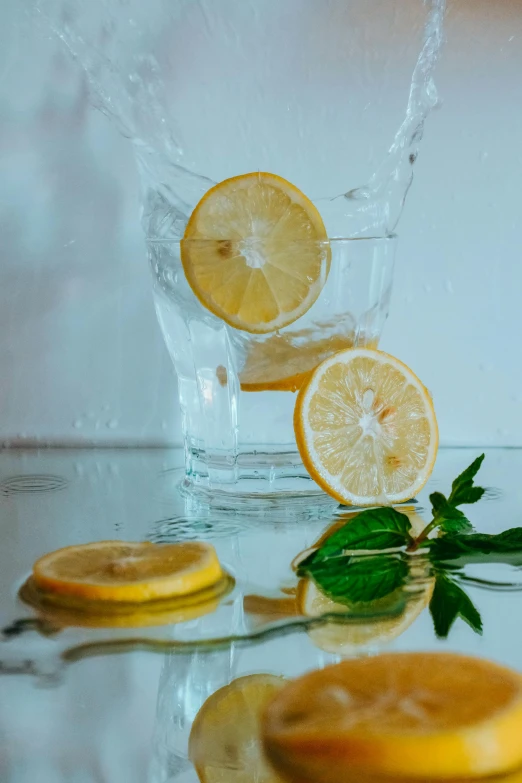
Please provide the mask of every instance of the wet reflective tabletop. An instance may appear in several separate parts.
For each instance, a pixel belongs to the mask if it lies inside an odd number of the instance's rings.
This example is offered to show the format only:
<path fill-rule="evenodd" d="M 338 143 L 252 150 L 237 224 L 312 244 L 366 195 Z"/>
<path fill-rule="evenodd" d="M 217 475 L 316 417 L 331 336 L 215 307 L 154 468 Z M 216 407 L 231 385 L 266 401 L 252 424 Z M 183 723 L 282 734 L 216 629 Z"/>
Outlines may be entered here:
<path fill-rule="evenodd" d="M 318 541 L 327 529 L 344 522 L 346 511 L 332 506 L 332 512 L 281 508 L 233 511 L 211 508 L 182 497 L 178 490 L 182 454 L 174 450 L 79 450 L 5 451 L 0 454 L 0 779 L 4 783 L 111 782 L 196 783 L 197 776 L 188 759 L 187 746 L 192 721 L 209 694 L 243 674 L 269 673 L 291 677 L 350 655 L 382 650 L 452 650 L 483 656 L 522 670 L 522 594 L 518 589 L 490 590 L 477 582 L 466 584 L 466 591 L 481 614 L 484 631 L 480 636 L 459 618 L 445 641 L 437 639 L 422 591 L 369 608 L 349 609 L 334 623 L 324 621 L 330 605 L 305 590 L 290 566 L 295 557 Z M 24 605 L 17 596 L 37 557 L 59 547 L 103 539 L 170 541 L 202 539 L 211 541 L 233 581 L 228 592 L 198 611 L 183 606 L 174 618 L 138 627 L 93 627 Z M 478 482 L 489 489 L 484 499 L 466 511 L 478 531 L 491 534 L 522 525 L 522 450 L 489 449 Z M 442 449 L 432 479 L 414 504 L 407 504 L 406 513 L 430 520 L 428 495 L 434 491 L 448 492 L 455 477 L 481 452 L 475 449 Z M 471 578 L 507 582 L 505 566 L 490 563 L 470 567 Z M 513 584 L 520 569 L 511 567 L 508 580 Z"/>

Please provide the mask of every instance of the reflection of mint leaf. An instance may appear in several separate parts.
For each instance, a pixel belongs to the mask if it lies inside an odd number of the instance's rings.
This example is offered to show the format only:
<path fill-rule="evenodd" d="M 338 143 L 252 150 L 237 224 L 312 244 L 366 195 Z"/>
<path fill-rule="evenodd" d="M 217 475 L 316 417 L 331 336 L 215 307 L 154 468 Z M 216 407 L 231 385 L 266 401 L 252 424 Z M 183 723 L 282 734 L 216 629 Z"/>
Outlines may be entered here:
<path fill-rule="evenodd" d="M 474 486 L 473 481 L 481 466 L 485 456 L 483 453 L 464 471 L 455 479 L 452 485 L 452 491 L 448 500 L 449 504 L 453 506 L 474 503 L 481 499 L 485 491 L 483 488 Z"/>
<path fill-rule="evenodd" d="M 393 548 L 402 546 L 411 541 L 410 531 L 411 525 L 409 518 L 391 507 L 381 507 L 362 511 L 351 521 L 329 536 L 320 549 L 325 555 L 346 550 L 372 550 Z"/>
<path fill-rule="evenodd" d="M 430 495 L 434 516 L 437 521 L 439 527 L 446 533 L 458 533 L 473 529 L 472 525 L 462 511 L 449 503 L 443 494 L 439 492 L 435 492 Z"/>
<path fill-rule="evenodd" d="M 430 560 L 435 561 L 444 561 L 462 559 L 472 561 L 488 555 L 491 561 L 502 561 L 502 555 L 522 555 L 522 528 L 514 528 L 497 535 L 479 534 L 458 535 L 444 536 L 427 542 L 430 552 Z"/>
<path fill-rule="evenodd" d="M 437 637 L 442 638 L 447 637 L 455 621 L 459 616 L 477 633 L 482 633 L 482 621 L 479 613 L 468 596 L 450 577 L 442 573 L 437 573 L 434 590 L 429 606 Z"/>
<path fill-rule="evenodd" d="M 336 557 L 314 563 L 309 568 L 308 575 L 313 578 L 320 590 L 337 603 L 346 604 L 354 602 L 366 602 L 382 598 L 404 584 L 407 578 L 409 570 L 408 563 L 404 556 L 382 554 L 373 556 Z"/>

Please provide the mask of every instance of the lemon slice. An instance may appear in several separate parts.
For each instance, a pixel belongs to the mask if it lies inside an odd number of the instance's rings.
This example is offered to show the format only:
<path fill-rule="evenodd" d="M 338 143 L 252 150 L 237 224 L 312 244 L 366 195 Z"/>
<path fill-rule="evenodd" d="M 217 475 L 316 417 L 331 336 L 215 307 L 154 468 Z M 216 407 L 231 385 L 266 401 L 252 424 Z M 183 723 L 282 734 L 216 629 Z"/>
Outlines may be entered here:
<path fill-rule="evenodd" d="M 161 545 L 116 541 L 103 541 L 83 545 L 66 547 L 48 554 L 37 560 L 33 567 L 33 579 L 36 587 L 42 590 L 67 596 L 100 601 L 129 602 L 135 603 L 190 594 L 215 584 L 224 577 L 214 548 L 209 544 L 202 542 L 189 542 Z"/>
<path fill-rule="evenodd" d="M 430 394 L 411 370 L 397 359 L 385 353 L 369 349 L 354 349 L 338 353 L 318 366 L 297 397 L 294 419 L 296 441 L 304 464 L 312 477 L 325 491 L 344 504 L 366 506 L 398 503 L 414 497 L 422 488 L 432 473 L 438 446 L 438 427 Z"/>
<path fill-rule="evenodd" d="M 132 628 L 170 625 L 188 622 L 216 611 L 225 595 L 232 589 L 234 583 L 231 578 L 225 578 L 210 587 L 183 596 L 136 602 L 121 602 L 89 599 L 58 593 L 45 591 L 35 585 L 34 580 L 31 576 L 21 587 L 18 594 L 22 601 L 37 610 L 42 621 L 58 627 L 115 628 Z"/>
<path fill-rule="evenodd" d="M 275 175 L 267 173 L 251 173 L 223 181 L 209 190 L 195 208 L 188 222 L 181 245 L 181 259 L 187 280 L 199 301 L 215 315 L 236 328 L 253 333 L 265 333 L 277 330 L 295 321 L 309 309 L 320 294 L 329 270 L 331 254 L 326 231 L 319 212 L 309 199 L 290 183 Z"/>
<path fill-rule="evenodd" d="M 522 767 L 522 677 L 516 672 L 487 661 L 450 653 L 403 653 L 353 659 L 308 674 L 285 686 L 272 700 L 264 713 L 263 736 L 265 749 L 275 768 L 286 773 L 289 779 L 327 783 L 370 779 L 373 774 L 380 780 L 427 781 L 477 778 L 503 774 Z"/>
<path fill-rule="evenodd" d="M 321 339 L 314 339 L 305 335 L 303 329 L 303 334 L 296 333 L 275 335 L 261 343 L 253 343 L 247 356 L 245 364 L 239 375 L 241 390 L 250 392 L 261 391 L 297 391 L 308 379 L 315 368 L 323 361 L 336 353 L 354 346 L 354 334 L 337 334 Z"/>
<path fill-rule="evenodd" d="M 279 778 L 264 759 L 260 739 L 261 712 L 269 700 L 283 685 L 283 679 L 270 674 L 256 674 L 239 678 L 212 694 L 202 706 L 193 724 L 189 741 L 189 757 L 194 765 L 201 783 L 279 783 Z"/>

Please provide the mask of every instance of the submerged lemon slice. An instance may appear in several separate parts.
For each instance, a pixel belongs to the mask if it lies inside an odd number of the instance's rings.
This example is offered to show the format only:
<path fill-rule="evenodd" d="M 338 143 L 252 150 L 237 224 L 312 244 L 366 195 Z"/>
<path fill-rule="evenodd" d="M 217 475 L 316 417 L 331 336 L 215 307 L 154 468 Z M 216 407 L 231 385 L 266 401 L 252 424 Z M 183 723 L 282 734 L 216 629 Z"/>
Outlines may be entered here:
<path fill-rule="evenodd" d="M 223 181 L 209 190 L 195 208 L 188 222 L 181 245 L 181 259 L 188 282 L 200 302 L 214 314 L 236 328 L 253 333 L 265 333 L 277 330 L 295 321 L 307 311 L 319 296 L 329 271 L 330 251 L 325 228 L 318 210 L 308 198 L 289 182 L 273 174 L 259 172 L 247 174 Z"/>
<path fill-rule="evenodd" d="M 487 661 L 450 653 L 403 653 L 348 660 L 306 675 L 289 684 L 272 700 L 264 714 L 263 735 L 265 748 L 272 763 L 292 780 L 332 783 L 355 781 L 398 779 L 406 781 L 465 780 L 508 773 L 522 766 L 522 677 L 516 672 Z"/>
<path fill-rule="evenodd" d="M 319 339 L 305 339 L 306 330 L 302 330 L 303 334 L 295 333 L 278 334 L 271 337 L 264 342 L 253 343 L 247 356 L 245 364 L 239 375 L 241 390 L 250 392 L 263 391 L 298 391 L 309 378 L 314 369 L 323 361 L 338 352 L 353 347 L 355 337 L 353 333 L 344 334 L 340 333 Z"/>
<path fill-rule="evenodd" d="M 283 686 L 283 678 L 268 674 L 255 674 L 239 678 L 212 694 L 203 705 L 195 719 L 189 739 L 189 756 L 196 769 L 200 782 L 205 783 L 278 783 L 279 778 L 263 758 L 260 736 L 261 713 L 267 702 Z"/>
<path fill-rule="evenodd" d="M 354 349 L 340 352 L 319 365 L 299 394 L 295 407 L 294 426 L 297 444 L 305 466 L 314 480 L 328 493 L 344 504 L 365 506 L 398 503 L 413 497 L 422 489 L 432 472 L 438 447 L 438 427 L 430 394 L 413 372 L 399 360 L 383 352 L 369 349 Z"/>
<path fill-rule="evenodd" d="M 88 600 L 137 603 L 185 595 L 196 592 L 215 584 L 224 576 L 214 548 L 209 544 L 202 542 L 189 542 L 161 545 L 116 541 L 103 541 L 89 544 L 66 547 L 41 557 L 33 566 L 33 580 L 37 588 L 49 592 Z"/>

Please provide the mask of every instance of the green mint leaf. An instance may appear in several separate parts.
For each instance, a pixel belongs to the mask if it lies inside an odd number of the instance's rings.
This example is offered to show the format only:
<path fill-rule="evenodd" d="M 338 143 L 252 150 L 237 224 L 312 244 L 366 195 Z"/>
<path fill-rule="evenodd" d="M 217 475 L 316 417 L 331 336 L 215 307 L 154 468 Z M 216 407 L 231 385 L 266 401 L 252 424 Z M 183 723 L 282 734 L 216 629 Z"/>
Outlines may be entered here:
<path fill-rule="evenodd" d="M 406 558 L 401 555 L 388 555 L 384 554 L 372 556 L 335 557 L 312 564 L 309 573 L 321 591 L 334 601 L 341 604 L 349 604 L 359 602 L 367 602 L 385 597 L 404 584 L 408 576 L 409 568 Z"/>
<path fill-rule="evenodd" d="M 471 562 L 486 559 L 497 562 L 512 562 L 514 557 L 522 558 L 522 528 L 514 528 L 497 535 L 479 534 L 454 535 L 433 539 L 426 543 L 430 550 L 430 560 L 442 562 L 459 559 L 465 562 Z"/>
<path fill-rule="evenodd" d="M 297 577 L 303 577 L 307 576 L 310 568 L 315 561 L 320 559 L 318 556 L 318 550 L 314 551 L 297 564 L 297 568 L 295 569 Z"/>
<path fill-rule="evenodd" d="M 483 488 L 474 486 L 473 481 L 481 466 L 485 456 L 483 453 L 461 474 L 455 479 L 452 485 L 452 491 L 448 500 L 449 504 L 453 506 L 474 503 L 481 499 L 485 491 Z"/>
<path fill-rule="evenodd" d="M 438 638 L 447 638 L 456 619 L 460 617 L 477 633 L 482 634 L 482 621 L 479 613 L 469 597 L 449 576 L 439 573 L 436 577 L 435 585 L 429 608 L 434 624 L 435 632 Z"/>
<path fill-rule="evenodd" d="M 410 534 L 411 524 L 408 516 L 397 511 L 391 507 L 380 507 L 360 512 L 355 518 L 329 536 L 318 551 L 323 557 L 328 557 L 346 550 L 379 550 L 399 547 L 411 543 L 412 539 Z"/>
<path fill-rule="evenodd" d="M 450 504 L 442 493 L 436 492 L 430 495 L 430 500 L 432 504 L 434 519 L 437 523 L 437 526 L 445 533 L 453 534 L 473 530 L 473 526 L 462 511 Z"/>

